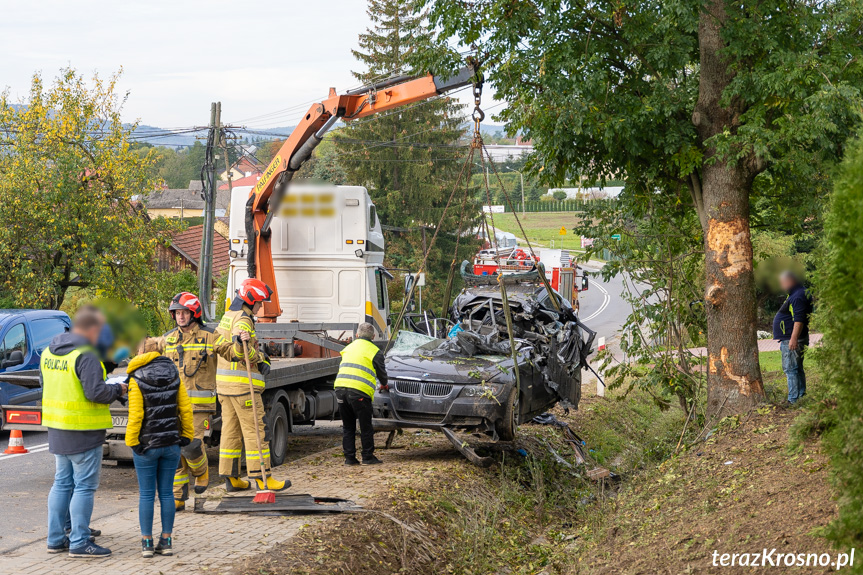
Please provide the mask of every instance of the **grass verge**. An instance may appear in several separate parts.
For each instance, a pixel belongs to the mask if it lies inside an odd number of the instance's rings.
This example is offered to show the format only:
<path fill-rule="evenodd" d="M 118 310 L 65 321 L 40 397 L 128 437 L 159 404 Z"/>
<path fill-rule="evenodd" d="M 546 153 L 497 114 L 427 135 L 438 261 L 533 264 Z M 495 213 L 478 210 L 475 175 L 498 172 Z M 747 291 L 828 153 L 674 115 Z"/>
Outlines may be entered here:
<path fill-rule="evenodd" d="M 455 472 L 424 474 L 414 481 L 391 484 L 387 498 L 375 502 L 370 512 L 307 528 L 299 537 L 266 557 L 251 560 L 239 570 L 245 574 L 268 575 L 340 573 L 362 575 L 384 573 L 450 573 L 456 575 L 499 573 L 524 574 L 569 572 L 573 551 L 600 528 L 609 490 L 586 478 L 583 468 L 576 467 L 561 430 L 552 426 L 522 425 L 515 451 L 498 453 L 500 465 L 484 471 L 464 461 Z M 627 478 L 666 459 L 674 449 L 684 419 L 679 410 L 660 410 L 646 395 L 636 390 L 626 397 L 586 398 L 578 412 L 555 411 L 557 418 L 570 424 L 587 443 L 590 456 L 605 467 Z"/>

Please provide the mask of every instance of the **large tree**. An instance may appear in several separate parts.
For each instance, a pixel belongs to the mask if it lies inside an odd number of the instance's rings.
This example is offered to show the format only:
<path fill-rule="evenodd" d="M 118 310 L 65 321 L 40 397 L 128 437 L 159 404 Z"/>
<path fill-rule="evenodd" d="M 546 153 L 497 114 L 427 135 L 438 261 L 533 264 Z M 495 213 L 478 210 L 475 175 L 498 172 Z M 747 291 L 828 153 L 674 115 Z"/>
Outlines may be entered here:
<path fill-rule="evenodd" d="M 19 306 L 60 308 L 70 288 L 96 288 L 104 296 L 124 298 L 134 303 L 144 303 L 153 292 L 152 265 L 157 244 L 168 240 L 169 221 L 149 222 L 136 198 L 154 189 L 157 183 L 151 172 L 152 152 L 143 156 L 131 148 L 128 138 L 135 126 L 125 126 L 121 120 L 122 100 L 115 94 L 116 75 L 106 81 L 97 77 L 89 84 L 73 70 L 66 68 L 49 88 L 39 75 L 34 76 L 28 100 L 13 106 L 6 92 L 0 98 L 0 258 L 3 262 L 0 277 L 4 292 Z"/>
<path fill-rule="evenodd" d="M 648 0 L 629 4 L 618 0 L 486 0 L 478 3 L 458 0 L 425 0 L 431 7 L 431 22 L 465 45 L 476 44 L 498 97 L 511 104 L 501 115 L 511 131 L 519 129 L 535 143 L 533 169 L 552 185 L 581 175 L 597 181 L 625 174 L 629 182 L 665 193 L 685 191 L 702 227 L 705 253 L 705 306 L 708 334 L 708 407 L 711 412 L 745 410 L 764 398 L 756 344 L 756 308 L 750 232 L 750 205 L 753 189 L 759 189 L 780 203 L 807 173 L 841 155 L 843 144 L 859 122 L 861 65 L 861 4 L 853 0 Z M 458 56 L 452 51 L 447 58 L 427 58 L 456 67 Z"/>
<path fill-rule="evenodd" d="M 443 97 L 403 107 L 390 112 L 349 123 L 336 133 L 335 141 L 339 152 L 339 162 L 345 169 L 350 182 L 367 186 L 384 223 L 397 226 L 435 225 L 440 217 L 441 209 L 449 196 L 466 151 L 457 144 L 463 133 L 464 118 L 456 101 Z M 359 36 L 359 49 L 351 51 L 363 68 L 353 74 L 360 83 L 368 84 L 386 77 L 412 73 L 408 61 L 414 54 L 438 48 L 436 38 L 424 27 L 422 16 L 413 13 L 414 0 L 369 0 L 367 12 L 373 26 Z"/>

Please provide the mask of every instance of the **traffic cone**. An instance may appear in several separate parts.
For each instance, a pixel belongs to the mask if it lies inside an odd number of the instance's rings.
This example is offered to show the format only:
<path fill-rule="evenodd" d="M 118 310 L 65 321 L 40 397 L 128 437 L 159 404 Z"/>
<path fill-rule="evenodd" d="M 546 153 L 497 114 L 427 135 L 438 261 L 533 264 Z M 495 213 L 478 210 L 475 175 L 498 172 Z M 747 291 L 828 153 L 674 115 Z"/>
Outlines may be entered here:
<path fill-rule="evenodd" d="M 30 452 L 24 447 L 22 430 L 11 430 L 7 449 L 3 452 L 6 454 L 25 454 Z"/>

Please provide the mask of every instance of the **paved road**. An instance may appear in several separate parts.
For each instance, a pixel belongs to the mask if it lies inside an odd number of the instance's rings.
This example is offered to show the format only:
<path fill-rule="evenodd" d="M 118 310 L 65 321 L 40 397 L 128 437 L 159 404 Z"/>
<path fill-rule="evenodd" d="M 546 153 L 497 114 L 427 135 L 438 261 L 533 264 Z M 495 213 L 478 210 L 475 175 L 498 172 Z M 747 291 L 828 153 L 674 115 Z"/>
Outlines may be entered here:
<path fill-rule="evenodd" d="M 32 452 L 22 455 L 2 455 L 8 443 L 8 432 L 0 432 L 0 507 L 3 519 L 0 523 L 0 553 L 46 536 L 46 522 L 47 496 L 53 482 L 54 458 L 47 450 L 47 432 L 24 433 L 25 447 Z M 118 512 L 131 510 L 136 507 L 137 497 L 136 481 L 133 468 L 103 466 L 102 485 L 97 493 L 92 525 L 98 528 L 99 519 Z"/>
<path fill-rule="evenodd" d="M 579 298 L 580 305 L 579 314 L 580 319 L 589 327 L 597 332 L 597 337 L 604 337 L 609 341 L 617 334 L 631 310 L 630 306 L 621 296 L 624 290 L 623 279 L 618 275 L 605 282 L 593 269 L 588 269 L 590 274 L 588 291 L 580 293 Z"/>
<path fill-rule="evenodd" d="M 53 482 L 54 458 L 47 450 L 47 432 L 24 432 L 24 444 L 31 453 L 19 455 L 4 455 L 8 440 L 8 432 L 0 432 L 0 523 L 0 554 L 46 537 L 47 496 Z M 130 514 L 130 521 L 137 521 L 137 480 L 131 462 L 117 465 L 103 464 L 100 487 L 97 493 L 91 525 L 95 528 L 100 528 L 100 521 L 118 513 Z M 314 426 L 298 426 L 289 440 L 287 464 L 279 469 L 279 476 L 289 476 L 291 460 L 341 444 L 341 422 L 322 421 Z M 218 474 L 218 449 L 208 449 L 211 485 L 221 484 Z"/>

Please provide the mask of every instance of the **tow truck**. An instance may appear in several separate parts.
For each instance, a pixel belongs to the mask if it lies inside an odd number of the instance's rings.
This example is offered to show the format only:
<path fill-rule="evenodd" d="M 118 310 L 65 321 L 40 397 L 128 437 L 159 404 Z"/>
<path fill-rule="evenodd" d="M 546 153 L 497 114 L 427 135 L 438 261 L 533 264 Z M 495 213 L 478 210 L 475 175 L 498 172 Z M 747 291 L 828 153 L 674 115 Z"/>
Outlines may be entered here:
<path fill-rule="evenodd" d="M 327 98 L 311 106 L 254 186 L 232 189 L 230 225 L 230 263 L 227 294 L 248 277 L 257 277 L 273 288 L 273 297 L 264 305 L 255 331 L 273 361 L 262 398 L 271 435 L 271 459 L 276 466 L 285 460 L 288 435 L 295 425 L 313 425 L 318 419 L 334 419 L 339 415 L 332 383 L 340 361 L 339 351 L 351 341 L 359 323 L 366 321 L 373 324 L 380 340 L 389 338 L 389 305 L 386 282 L 393 278 L 383 267 L 385 248 L 379 217 L 366 189 L 359 186 L 331 186 L 293 185 L 288 195 L 289 182 L 337 120 L 351 121 L 428 99 L 474 83 L 478 73 L 470 66 L 447 78 L 428 74 L 420 77 L 396 76 L 339 95 L 332 87 Z M 114 426 L 109 432 L 104 455 L 107 460 L 131 460 L 131 453 L 123 441 L 128 414 L 124 405 L 111 405 Z M 10 417 L 2 429 L 41 430 L 41 406 L 1 406 Z M 216 446 L 220 427 L 217 419 L 209 432 L 208 444 Z M 38 389 L 38 373 L 31 384 Z"/>

